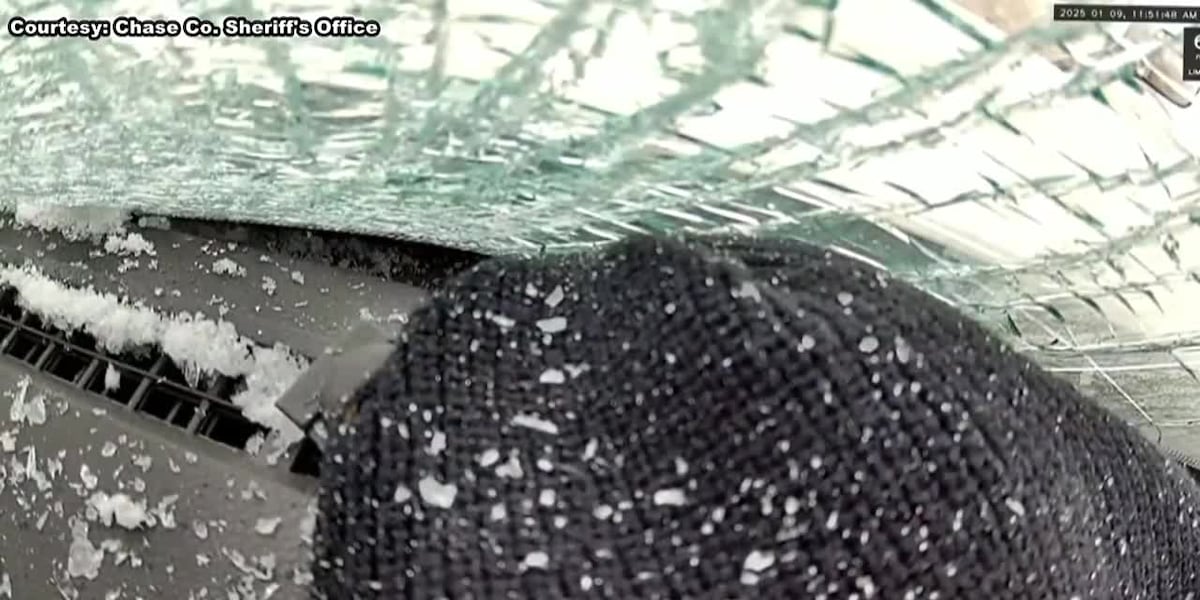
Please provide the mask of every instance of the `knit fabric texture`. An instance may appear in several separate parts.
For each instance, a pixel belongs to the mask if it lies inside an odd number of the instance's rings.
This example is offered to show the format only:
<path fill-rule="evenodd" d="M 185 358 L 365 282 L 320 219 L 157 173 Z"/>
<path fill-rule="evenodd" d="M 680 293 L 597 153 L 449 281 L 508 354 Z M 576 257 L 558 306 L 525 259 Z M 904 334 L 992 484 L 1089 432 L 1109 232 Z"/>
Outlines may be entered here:
<path fill-rule="evenodd" d="M 1133 430 L 948 306 L 862 263 L 799 243 L 734 240 L 682 241 L 635 239 L 595 253 L 539 260 L 495 259 L 464 274 L 413 314 L 395 354 L 358 392 L 325 453 L 315 540 L 315 598 L 694 598 L 951 599 L 1192 598 L 1200 588 L 1199 492 L 1193 480 Z"/>

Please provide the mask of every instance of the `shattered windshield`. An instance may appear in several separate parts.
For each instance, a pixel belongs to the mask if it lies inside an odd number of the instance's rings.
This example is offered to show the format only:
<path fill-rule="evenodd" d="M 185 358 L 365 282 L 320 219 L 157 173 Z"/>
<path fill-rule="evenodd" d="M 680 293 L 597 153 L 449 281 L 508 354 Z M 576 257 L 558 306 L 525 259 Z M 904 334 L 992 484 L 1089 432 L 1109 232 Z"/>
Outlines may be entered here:
<path fill-rule="evenodd" d="M 0 38 L 1 203 L 19 217 L 36 222 L 67 206 L 374 234 L 490 253 L 562 251 L 654 231 L 735 232 L 806 239 L 891 270 L 982 319 L 1051 369 L 1077 381 L 1126 417 L 1169 438 L 1200 417 L 1200 405 L 1190 401 L 1200 320 L 1189 308 L 1195 290 L 1198 123 L 1190 85 L 1179 81 L 1182 25 L 1055 23 L 1048 2 L 975 0 L 795 2 L 676 0 L 619 2 L 514 0 L 180 2 L 126 0 L 55 3 L 7 1 L 3 12 L 27 21 Z M 66 16 L 78 23 L 69 35 L 36 37 Z M 179 35 L 154 35 L 159 19 L 192 24 Z M 118 15 L 138 16 L 114 29 Z M 109 20 L 108 32 L 85 25 Z"/>

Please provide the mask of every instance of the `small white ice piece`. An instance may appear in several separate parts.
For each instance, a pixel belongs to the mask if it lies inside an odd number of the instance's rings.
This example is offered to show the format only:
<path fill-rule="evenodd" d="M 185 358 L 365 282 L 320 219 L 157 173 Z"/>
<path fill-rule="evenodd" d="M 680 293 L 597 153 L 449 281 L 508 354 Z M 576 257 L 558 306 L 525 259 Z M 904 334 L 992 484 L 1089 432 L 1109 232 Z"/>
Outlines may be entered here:
<path fill-rule="evenodd" d="M 119 389 L 121 381 L 121 376 L 119 372 L 112 363 L 109 363 L 106 369 L 104 379 L 104 390 L 110 392 Z"/>
<path fill-rule="evenodd" d="M 446 434 L 440 431 L 435 431 L 432 436 L 432 439 L 429 448 L 429 453 L 436 456 L 446 449 Z"/>
<path fill-rule="evenodd" d="M 522 563 L 523 566 L 528 569 L 532 568 L 545 569 L 549 563 L 549 557 L 545 552 L 539 551 L 535 551 L 527 554 Z"/>
<path fill-rule="evenodd" d="M 683 490 L 679 488 L 668 488 L 659 490 L 654 493 L 653 500 L 655 505 L 664 506 L 682 506 L 686 501 L 686 496 Z"/>
<path fill-rule="evenodd" d="M 561 303 L 565 298 L 565 294 L 561 285 L 554 288 L 545 300 L 545 304 L 550 307 L 555 307 Z"/>
<path fill-rule="evenodd" d="M 212 267 L 212 272 L 219 275 L 224 275 L 232 277 L 243 277 L 247 274 L 245 268 L 231 259 L 227 258 L 222 258 L 213 262 Z"/>
<path fill-rule="evenodd" d="M 536 430 L 556 436 L 559 432 L 557 425 L 554 423 L 534 415 L 526 414 L 518 414 L 511 419 L 512 424 L 518 426 Z"/>
<path fill-rule="evenodd" d="M 524 472 L 520 462 L 516 455 L 512 455 L 504 464 L 497 466 L 495 471 L 498 476 L 503 478 L 518 479 L 523 477 Z"/>
<path fill-rule="evenodd" d="M 143 254 L 153 256 L 157 254 L 153 243 L 147 240 L 140 233 L 132 232 L 123 236 L 118 234 L 111 234 L 105 239 L 104 247 L 107 252 L 113 254 L 129 256 L 137 256 Z"/>
<path fill-rule="evenodd" d="M 774 552 L 755 550 L 748 554 L 744 561 L 743 568 L 746 570 L 758 573 L 769 569 L 775 562 L 775 557 Z"/>
<path fill-rule="evenodd" d="M 1005 504 L 1017 517 L 1024 517 L 1026 513 L 1026 509 L 1021 501 L 1015 498 L 1010 497 L 1005 499 Z"/>
<path fill-rule="evenodd" d="M 902 364 L 907 364 L 911 358 L 912 348 L 903 337 L 897 336 L 895 339 L 895 355 L 898 362 Z"/>
<path fill-rule="evenodd" d="M 500 455 L 499 451 L 495 449 L 486 449 L 478 456 L 478 461 L 481 466 L 487 468 L 499 461 Z"/>
<path fill-rule="evenodd" d="M 85 464 L 80 467 L 80 478 L 84 485 L 88 489 L 94 489 L 98 484 L 98 477 L 92 473 L 88 465 Z"/>
<path fill-rule="evenodd" d="M 550 334 L 562 332 L 567 328 L 567 318 L 559 316 L 561 317 L 553 317 L 537 321 L 537 326 L 542 332 Z"/>
<path fill-rule="evenodd" d="M 89 528 L 87 522 L 80 520 L 72 524 L 72 540 L 68 552 L 67 571 L 69 576 L 75 578 L 82 578 L 93 580 L 97 578 L 104 559 L 104 551 L 91 543 L 88 537 Z"/>
<path fill-rule="evenodd" d="M 412 493 L 410 489 L 404 485 L 401 484 L 396 487 L 393 498 L 394 502 L 399 503 L 407 502 L 412 497 Z"/>
<path fill-rule="evenodd" d="M 25 418 L 26 422 L 32 425 L 41 425 L 45 423 L 47 416 L 45 401 L 45 397 L 39 393 L 30 401 L 25 408 Z"/>
<path fill-rule="evenodd" d="M 539 376 L 539 383 L 554 385 L 565 383 L 566 377 L 564 371 L 554 368 L 548 368 Z"/>
<path fill-rule="evenodd" d="M 457 487 L 452 484 L 443 484 L 431 476 L 425 476 L 418 483 L 418 490 L 422 498 L 426 503 L 439 508 L 448 509 L 453 505 L 457 491 Z"/>
<path fill-rule="evenodd" d="M 280 517 L 270 517 L 257 519 L 255 526 L 255 530 L 259 535 L 270 536 L 274 534 L 282 520 Z"/>
<path fill-rule="evenodd" d="M 148 517 L 144 503 L 136 502 L 124 493 L 117 493 L 110 496 L 103 492 L 97 492 L 91 496 L 88 502 L 89 506 L 95 511 L 101 523 L 107 526 L 117 525 L 123 528 L 131 530 L 137 529 L 148 521 Z"/>

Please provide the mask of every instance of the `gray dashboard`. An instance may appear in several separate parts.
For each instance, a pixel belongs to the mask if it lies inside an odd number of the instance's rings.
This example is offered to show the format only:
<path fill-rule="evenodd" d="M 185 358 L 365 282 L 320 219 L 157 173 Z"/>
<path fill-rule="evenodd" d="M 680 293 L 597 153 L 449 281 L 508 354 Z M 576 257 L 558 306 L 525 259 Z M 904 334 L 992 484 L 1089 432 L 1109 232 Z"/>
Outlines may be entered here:
<path fill-rule="evenodd" d="M 313 449 L 300 445 L 279 456 L 244 450 L 254 426 L 226 407 L 228 382 L 209 380 L 203 385 L 189 385 L 163 355 L 128 357 L 106 355 L 80 336 L 52 329 L 14 305 L 10 294 L 0 300 L 0 598 L 33 599 L 69 598 L 113 600 L 143 598 L 287 599 L 303 597 L 316 477 Z M 320 355 L 340 334 L 364 320 L 395 328 L 424 296 L 420 288 L 375 274 L 267 248 L 233 236 L 208 237 L 165 227 L 155 218 L 145 227 L 130 227 L 156 246 L 156 256 L 128 257 L 98 251 L 95 241 L 71 241 L 58 234 L 4 224 L 0 229 L 0 263 L 15 266 L 31 260 L 49 277 L 64 284 L 110 292 L 168 313 L 198 313 L 232 322 L 242 334 L 265 346 L 281 343 L 310 358 Z M 95 383 L 108 362 L 119 366 L 130 384 L 114 391 Z M 225 258 L 245 269 L 233 276 L 212 266 Z M 119 498 L 143 511 L 132 516 L 106 502 Z"/>

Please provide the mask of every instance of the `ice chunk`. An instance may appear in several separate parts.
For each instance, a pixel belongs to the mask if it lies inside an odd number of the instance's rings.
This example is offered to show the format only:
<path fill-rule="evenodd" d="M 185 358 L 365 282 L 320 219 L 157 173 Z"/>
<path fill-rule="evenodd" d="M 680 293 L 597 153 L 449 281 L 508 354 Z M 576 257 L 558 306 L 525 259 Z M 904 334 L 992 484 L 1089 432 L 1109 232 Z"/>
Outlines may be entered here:
<path fill-rule="evenodd" d="M 895 356 L 897 361 L 902 364 L 907 364 L 911 358 L 912 348 L 903 337 L 897 336 L 895 339 Z"/>
<path fill-rule="evenodd" d="M 18 381 L 15 389 L 7 393 L 12 399 L 10 407 L 10 420 L 14 422 L 23 422 L 25 418 L 25 407 L 26 397 L 28 393 L 28 387 L 30 383 L 30 377 L 26 375 L 21 377 Z"/>
<path fill-rule="evenodd" d="M 15 208 L 14 214 L 16 224 L 20 226 L 32 227 L 45 231 L 56 231 L 72 241 L 98 237 L 106 234 L 123 232 L 130 215 L 127 210 L 104 206 L 57 206 L 38 203 L 19 202 Z"/>
<path fill-rule="evenodd" d="M 831 530 L 831 531 L 837 528 L 839 513 L 836 511 L 832 511 L 828 516 L 826 520 L 825 525 L 826 529 Z"/>
<path fill-rule="evenodd" d="M 80 467 L 80 478 L 84 485 L 88 489 L 94 489 L 98 484 L 98 477 L 92 473 L 88 465 L 85 464 Z"/>
<path fill-rule="evenodd" d="M 246 269 L 236 262 L 229 258 L 225 257 L 214 261 L 212 265 L 212 272 L 219 275 L 225 275 L 233 277 L 244 277 L 246 274 Z"/>
<path fill-rule="evenodd" d="M 753 300 L 758 302 L 762 302 L 762 297 L 757 287 L 752 283 L 747 281 L 742 283 L 739 287 L 732 290 L 731 295 L 735 298 L 744 298 Z"/>
<path fill-rule="evenodd" d="M 104 249 L 109 253 L 114 254 L 132 256 L 138 256 L 144 254 L 151 256 L 156 255 L 156 250 L 154 245 L 139 233 L 134 232 L 125 235 L 111 234 L 105 239 Z"/>
<path fill-rule="evenodd" d="M 875 597 L 877 593 L 877 587 L 872 579 L 868 576 L 858 576 L 855 581 L 856 586 L 863 592 L 863 596 L 867 599 L 871 599 Z"/>
<path fill-rule="evenodd" d="M 153 512 L 158 519 L 159 524 L 166 529 L 174 529 L 177 525 L 174 510 L 174 506 L 180 496 L 173 494 L 163 497 L 154 509 Z"/>
<path fill-rule="evenodd" d="M 494 521 L 501 521 L 506 519 L 507 515 L 507 509 L 503 503 L 497 503 L 490 508 L 490 518 Z"/>
<path fill-rule="evenodd" d="M 518 414 L 511 419 L 512 424 L 518 426 L 536 430 L 553 435 L 557 435 L 559 430 L 556 424 L 535 415 L 527 414 Z"/>
<path fill-rule="evenodd" d="M 745 559 L 743 565 L 743 571 L 739 581 L 745 585 L 756 585 L 760 579 L 760 573 L 770 568 L 775 562 L 775 556 L 773 552 L 766 551 L 754 550 Z"/>
<path fill-rule="evenodd" d="M 549 563 L 549 557 L 547 553 L 540 551 L 534 551 L 526 555 L 522 562 L 523 567 L 528 568 L 546 569 Z"/>
<path fill-rule="evenodd" d="M 255 525 L 255 532 L 266 537 L 274 534 L 282 520 L 280 517 L 271 517 L 267 518 L 258 518 Z"/>
<path fill-rule="evenodd" d="M 545 333 L 556 333 L 564 331 L 567 327 L 567 319 L 564 317 L 550 317 L 552 318 L 543 319 L 535 322 L 539 329 Z"/>
<path fill-rule="evenodd" d="M 445 509 L 449 508 L 453 505 L 457 491 L 457 487 L 452 484 L 443 484 L 431 476 L 425 476 L 418 483 L 418 490 L 423 500 L 427 503 L 433 506 Z"/>
<path fill-rule="evenodd" d="M 94 546 L 88 538 L 89 528 L 85 521 L 79 520 L 72 524 L 72 540 L 68 552 L 67 572 L 70 577 L 77 578 L 81 577 L 93 581 L 98 575 L 103 562 L 104 554 L 103 550 Z"/>
<path fill-rule="evenodd" d="M 539 376 L 539 382 L 545 384 L 563 384 L 566 380 L 566 375 L 562 370 L 553 368 L 548 368 Z"/>
<path fill-rule="evenodd" d="M 32 425 L 40 425 L 45 423 L 47 415 L 44 395 L 39 394 L 32 399 L 26 407 L 25 416 L 26 421 Z"/>
<path fill-rule="evenodd" d="M 100 522 L 107 526 L 117 525 L 123 528 L 133 530 L 138 528 L 147 523 L 149 519 L 144 502 L 137 502 L 124 493 L 117 493 L 110 496 L 103 492 L 97 492 L 91 496 L 88 502 L 89 507 L 95 511 Z"/>
<path fill-rule="evenodd" d="M 412 497 L 412 493 L 410 489 L 401 483 L 396 488 L 394 493 L 393 500 L 398 503 L 406 502 Z"/>
<path fill-rule="evenodd" d="M 497 475 L 503 478 L 519 479 L 523 477 L 524 471 L 518 458 L 515 454 L 510 456 L 509 460 L 497 467 L 495 471 Z"/>
<path fill-rule="evenodd" d="M 10 407 L 10 419 L 15 422 L 22 422 L 34 425 L 40 425 L 45 423 L 47 415 L 44 395 L 39 394 L 31 400 L 27 400 L 28 394 L 29 379 L 27 376 L 19 380 L 16 389 L 8 393 L 12 400 Z"/>
<path fill-rule="evenodd" d="M 775 562 L 775 557 L 774 552 L 755 550 L 748 554 L 744 561 L 743 569 L 754 572 L 761 572 L 770 568 Z"/>
<path fill-rule="evenodd" d="M 1018 517 L 1025 517 L 1026 511 L 1024 504 L 1016 498 L 1009 497 L 1005 499 L 1005 506 Z"/>
<path fill-rule="evenodd" d="M 553 308 L 559 305 L 565 299 L 565 294 L 561 285 L 554 288 L 544 301 L 546 305 Z"/>
<path fill-rule="evenodd" d="M 121 378 L 120 373 L 112 363 L 109 363 L 106 369 L 104 379 L 104 390 L 109 392 L 118 390 L 120 388 Z"/>
<path fill-rule="evenodd" d="M 247 558 L 244 554 L 236 550 L 222 547 L 221 551 L 239 571 L 248 576 L 261 581 L 271 581 L 274 577 L 274 573 L 277 561 L 274 554 L 267 554 L 256 557 Z"/>
<path fill-rule="evenodd" d="M 661 489 L 655 492 L 653 498 L 654 505 L 665 506 L 682 506 L 686 501 L 686 496 L 683 490 L 679 488 L 669 488 L 665 489 Z"/>
<path fill-rule="evenodd" d="M 435 431 L 432 436 L 431 442 L 429 448 L 429 453 L 436 456 L 446 449 L 446 437 L 445 433 L 439 431 Z"/>
<path fill-rule="evenodd" d="M 487 449 L 480 454 L 478 458 L 479 464 L 484 467 L 489 467 L 497 462 L 500 457 L 499 451 L 495 449 Z"/>

